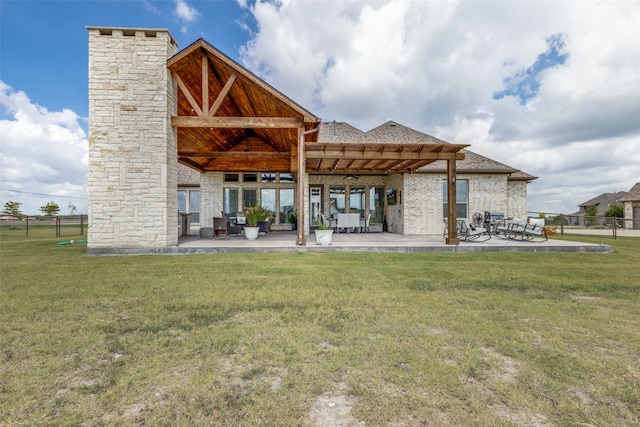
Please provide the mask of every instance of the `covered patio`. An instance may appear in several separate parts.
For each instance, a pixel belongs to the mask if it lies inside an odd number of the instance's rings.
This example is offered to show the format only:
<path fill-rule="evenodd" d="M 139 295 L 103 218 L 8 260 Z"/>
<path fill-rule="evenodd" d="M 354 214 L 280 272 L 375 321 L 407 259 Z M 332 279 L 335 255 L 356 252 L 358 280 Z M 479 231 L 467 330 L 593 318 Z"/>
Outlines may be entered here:
<path fill-rule="evenodd" d="M 312 220 L 309 209 L 309 175 L 352 174 L 378 176 L 388 176 L 394 174 L 411 174 L 420 168 L 438 160 L 447 161 L 448 200 L 456 200 L 456 161 L 465 159 L 463 150 L 469 144 L 453 144 L 437 141 L 426 143 L 394 143 L 390 141 L 366 141 L 355 143 L 336 143 L 318 142 L 317 135 L 321 120 L 248 71 L 203 40 L 199 40 L 168 60 L 167 67 L 177 84 L 177 114 L 171 118 L 171 123 L 177 134 L 178 162 L 202 173 L 281 172 L 291 174 L 295 182 L 295 206 L 297 213 L 297 232 L 293 235 L 282 234 L 283 239 L 289 238 L 298 246 L 306 246 Z M 217 217 L 222 200 L 203 201 L 204 206 L 217 206 L 203 216 L 207 222 L 212 211 Z M 444 239 L 447 244 L 455 245 L 459 242 L 454 230 Z M 450 203 L 447 216 L 453 222 L 456 216 L 455 204 Z M 213 198 L 217 197 L 215 191 L 203 192 Z"/>

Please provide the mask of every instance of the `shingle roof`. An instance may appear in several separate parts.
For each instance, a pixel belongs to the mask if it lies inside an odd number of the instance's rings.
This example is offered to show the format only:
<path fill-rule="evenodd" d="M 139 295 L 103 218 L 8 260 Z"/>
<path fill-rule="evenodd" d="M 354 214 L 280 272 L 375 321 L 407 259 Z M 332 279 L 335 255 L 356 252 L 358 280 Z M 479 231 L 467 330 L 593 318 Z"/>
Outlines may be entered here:
<path fill-rule="evenodd" d="M 389 121 L 366 132 L 361 131 L 346 122 L 322 122 L 318 135 L 318 142 L 396 143 L 422 143 L 449 144 L 447 142 L 432 136 L 405 126 L 393 121 Z M 537 179 L 537 177 L 486 157 L 464 149 L 465 159 L 457 162 L 457 172 L 480 173 L 493 173 L 510 174 L 509 180 L 530 180 Z M 420 172 L 445 173 L 447 169 L 446 161 L 436 161 L 419 169 Z"/>
<path fill-rule="evenodd" d="M 620 202 L 627 202 L 640 201 L 640 182 L 637 182 L 629 191 L 625 196 L 619 199 Z"/>
<path fill-rule="evenodd" d="M 608 207 L 612 204 L 619 204 L 620 200 L 628 194 L 623 191 L 619 191 L 621 192 L 604 193 L 581 204 L 579 206 L 583 207 L 592 206 L 604 206 Z"/>

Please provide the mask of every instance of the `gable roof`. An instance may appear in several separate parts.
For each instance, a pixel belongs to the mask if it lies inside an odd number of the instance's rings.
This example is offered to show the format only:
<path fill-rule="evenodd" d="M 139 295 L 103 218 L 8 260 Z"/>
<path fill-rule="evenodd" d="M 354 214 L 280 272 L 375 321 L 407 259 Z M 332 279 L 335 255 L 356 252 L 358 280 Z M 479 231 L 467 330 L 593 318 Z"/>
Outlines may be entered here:
<path fill-rule="evenodd" d="M 319 121 L 317 117 L 265 82 L 202 39 L 200 39 L 167 60 L 167 67 L 177 84 L 177 115 L 171 118 L 172 125 L 177 128 L 179 162 L 201 171 L 216 170 L 289 170 L 292 154 L 296 151 L 299 129 L 309 130 L 315 127 Z M 315 134 L 309 134 L 305 140 L 311 141 L 315 139 Z"/>
<path fill-rule="evenodd" d="M 619 191 L 621 192 L 604 193 L 589 200 L 580 204 L 579 207 L 598 206 L 600 207 L 605 206 L 608 208 L 611 204 L 616 204 L 620 205 L 620 199 L 624 197 L 627 193 L 623 191 Z"/>
<path fill-rule="evenodd" d="M 625 196 L 619 199 L 620 202 L 629 202 L 640 201 L 640 182 L 638 182 L 629 190 Z"/>

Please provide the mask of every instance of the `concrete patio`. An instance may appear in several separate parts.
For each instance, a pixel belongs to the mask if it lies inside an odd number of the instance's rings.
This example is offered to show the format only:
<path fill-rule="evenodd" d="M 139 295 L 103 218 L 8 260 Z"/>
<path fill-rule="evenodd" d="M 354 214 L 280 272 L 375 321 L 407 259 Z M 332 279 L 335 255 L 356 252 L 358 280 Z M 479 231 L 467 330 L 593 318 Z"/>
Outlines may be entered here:
<path fill-rule="evenodd" d="M 504 252 L 585 252 L 608 253 L 612 251 L 611 246 L 603 244 L 593 244 L 552 239 L 546 241 L 536 240 L 536 242 L 505 239 L 495 236 L 485 242 L 461 242 L 458 246 L 445 245 L 443 235 L 404 235 L 392 233 L 368 233 L 334 234 L 331 245 L 323 246 L 317 244 L 313 233 L 307 236 L 307 246 L 296 246 L 296 233 L 289 231 L 275 231 L 269 236 L 261 236 L 256 240 L 250 241 L 241 236 L 233 236 L 228 239 L 221 237 L 215 239 L 190 236 L 181 238 L 178 246 L 153 250 L 154 253 L 205 253 L 228 252 L 468 252 L 481 251 Z"/>

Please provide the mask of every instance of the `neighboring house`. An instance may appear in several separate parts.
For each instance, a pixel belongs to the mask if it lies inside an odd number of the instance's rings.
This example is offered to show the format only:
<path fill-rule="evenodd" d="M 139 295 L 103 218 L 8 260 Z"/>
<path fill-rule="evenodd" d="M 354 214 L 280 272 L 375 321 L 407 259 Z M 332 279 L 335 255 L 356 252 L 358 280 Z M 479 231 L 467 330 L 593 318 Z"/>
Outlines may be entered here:
<path fill-rule="evenodd" d="M 623 204 L 621 200 L 627 193 L 621 190 L 620 192 L 604 193 L 579 205 L 579 211 L 569 215 L 570 221 L 570 225 L 574 225 L 585 226 L 585 217 L 587 208 L 595 206 L 597 211 L 596 216 L 603 218 L 612 205 L 616 205 L 623 208 Z M 605 219 L 601 218 L 594 221 L 600 223 L 604 223 Z"/>
<path fill-rule="evenodd" d="M 500 211 L 507 217 L 527 216 L 527 185 L 534 176 L 465 149 L 469 144 L 452 144 L 391 121 L 365 132 L 343 122 L 324 122 L 201 39 L 179 52 L 168 30 L 89 27 L 89 251 L 95 253 L 126 252 L 127 248 L 166 247 L 178 244 L 178 235 L 197 230 L 205 237 L 213 234 L 213 217 L 234 216 L 246 206 L 258 203 L 274 212 L 272 229 L 289 229 L 288 215 L 293 210 L 298 218 L 297 242 L 304 245 L 315 220 L 340 212 L 359 212 L 363 218 L 370 215 L 370 230 L 407 234 L 442 234 L 444 217 L 471 217 L 475 212 Z M 456 206 L 448 206 L 449 186 L 456 190 Z"/>
<path fill-rule="evenodd" d="M 640 182 L 637 182 L 627 193 L 627 194 L 619 199 L 619 202 L 624 203 L 624 208 L 625 228 L 640 230 Z"/>

